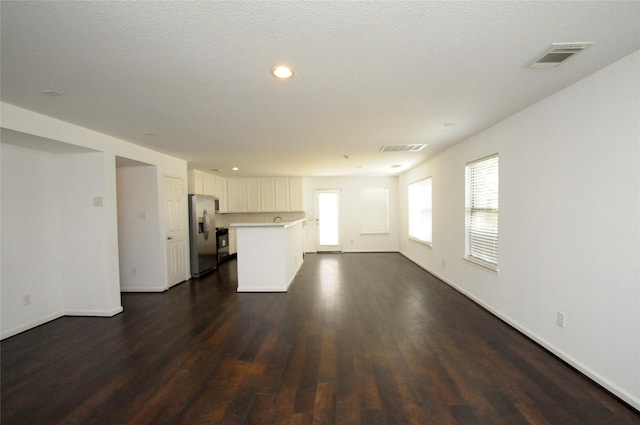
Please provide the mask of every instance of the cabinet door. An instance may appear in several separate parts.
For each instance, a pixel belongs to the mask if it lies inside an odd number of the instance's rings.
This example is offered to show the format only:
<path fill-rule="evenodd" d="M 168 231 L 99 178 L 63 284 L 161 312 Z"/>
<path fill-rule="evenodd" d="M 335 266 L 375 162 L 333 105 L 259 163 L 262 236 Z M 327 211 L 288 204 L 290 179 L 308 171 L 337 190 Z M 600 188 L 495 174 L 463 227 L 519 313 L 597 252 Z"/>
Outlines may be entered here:
<path fill-rule="evenodd" d="M 276 207 L 276 195 L 275 182 L 273 178 L 261 178 L 261 211 L 267 212 L 271 212 L 278 211 Z"/>
<path fill-rule="evenodd" d="M 250 178 L 246 180 L 246 204 L 248 212 L 257 212 L 261 211 L 260 200 L 261 202 L 261 179 L 257 178 Z"/>
<path fill-rule="evenodd" d="M 230 230 L 229 228 L 229 253 L 230 255 L 238 253 L 237 252 L 237 242 L 236 244 L 237 236 L 237 231 L 235 228 L 231 228 Z"/>
<path fill-rule="evenodd" d="M 219 176 L 215 176 L 215 187 L 214 196 L 218 197 L 219 201 L 219 206 L 220 212 L 228 212 L 227 203 L 227 180 L 224 178 Z"/>
<path fill-rule="evenodd" d="M 299 177 L 289 178 L 289 207 L 291 211 L 304 211 L 303 203 L 303 199 L 302 178 Z"/>
<path fill-rule="evenodd" d="M 246 181 L 245 179 L 227 179 L 228 195 L 228 202 L 227 204 L 229 212 L 247 212 Z"/>
<path fill-rule="evenodd" d="M 188 190 L 189 194 L 203 194 L 203 172 L 196 170 L 191 170 L 188 175 Z"/>
<path fill-rule="evenodd" d="M 211 196 L 215 196 L 215 176 L 212 174 L 207 173 L 203 173 L 203 194 Z"/>
<path fill-rule="evenodd" d="M 275 178 L 275 211 L 280 211 L 284 212 L 290 210 L 290 195 L 289 178 Z"/>

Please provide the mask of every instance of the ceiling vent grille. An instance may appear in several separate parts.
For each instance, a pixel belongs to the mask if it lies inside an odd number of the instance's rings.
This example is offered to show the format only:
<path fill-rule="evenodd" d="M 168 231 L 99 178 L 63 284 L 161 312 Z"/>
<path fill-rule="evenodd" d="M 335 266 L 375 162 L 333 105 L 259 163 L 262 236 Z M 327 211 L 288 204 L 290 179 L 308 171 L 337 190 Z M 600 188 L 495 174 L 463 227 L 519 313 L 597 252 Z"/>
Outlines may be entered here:
<path fill-rule="evenodd" d="M 405 144 L 401 145 L 384 145 L 378 150 L 381 152 L 416 152 L 421 150 L 428 145 L 425 144 Z"/>
<path fill-rule="evenodd" d="M 557 66 L 565 60 L 593 44 L 592 42 L 574 42 L 572 43 L 553 43 L 552 48 L 539 59 L 530 66 L 530 68 L 552 68 Z"/>

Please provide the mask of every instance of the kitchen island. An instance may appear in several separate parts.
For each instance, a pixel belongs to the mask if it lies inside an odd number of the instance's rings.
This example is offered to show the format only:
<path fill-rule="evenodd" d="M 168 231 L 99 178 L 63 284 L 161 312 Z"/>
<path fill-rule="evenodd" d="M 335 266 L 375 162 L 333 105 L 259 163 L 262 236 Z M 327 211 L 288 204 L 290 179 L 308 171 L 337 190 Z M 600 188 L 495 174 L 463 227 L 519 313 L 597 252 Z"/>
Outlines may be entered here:
<path fill-rule="evenodd" d="M 303 229 L 306 218 L 289 222 L 273 223 L 233 223 L 230 227 L 236 229 L 237 245 L 238 292 L 286 292 L 303 262 L 304 245 L 303 240 Z"/>

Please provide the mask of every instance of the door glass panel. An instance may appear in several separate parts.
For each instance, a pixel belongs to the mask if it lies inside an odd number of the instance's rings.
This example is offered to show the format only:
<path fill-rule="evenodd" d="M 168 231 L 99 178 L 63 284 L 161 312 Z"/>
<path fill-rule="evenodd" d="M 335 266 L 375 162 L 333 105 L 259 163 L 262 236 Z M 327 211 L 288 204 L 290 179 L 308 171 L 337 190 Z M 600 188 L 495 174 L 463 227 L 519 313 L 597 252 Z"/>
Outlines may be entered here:
<path fill-rule="evenodd" d="M 339 238 L 338 225 L 338 194 L 334 192 L 318 193 L 319 235 L 319 245 L 338 245 Z"/>

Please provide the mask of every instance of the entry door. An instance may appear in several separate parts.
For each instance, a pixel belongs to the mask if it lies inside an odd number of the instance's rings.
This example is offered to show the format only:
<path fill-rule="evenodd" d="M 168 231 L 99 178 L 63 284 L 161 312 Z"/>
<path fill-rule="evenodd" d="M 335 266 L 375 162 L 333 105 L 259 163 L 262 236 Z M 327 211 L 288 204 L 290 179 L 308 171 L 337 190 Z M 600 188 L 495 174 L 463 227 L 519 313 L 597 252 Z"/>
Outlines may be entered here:
<path fill-rule="evenodd" d="M 167 271 L 167 282 L 169 287 L 181 282 L 187 279 L 186 262 L 187 231 L 186 224 L 186 195 L 184 189 L 184 180 L 175 177 L 165 176 L 164 181 L 165 217 L 165 224 Z"/>
<path fill-rule="evenodd" d="M 316 233 L 316 252 L 339 252 L 343 249 L 341 248 L 340 221 L 340 194 L 339 190 L 317 190 L 315 195 L 315 212 L 317 232 Z"/>

